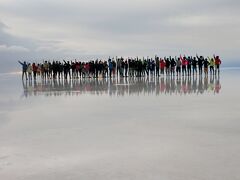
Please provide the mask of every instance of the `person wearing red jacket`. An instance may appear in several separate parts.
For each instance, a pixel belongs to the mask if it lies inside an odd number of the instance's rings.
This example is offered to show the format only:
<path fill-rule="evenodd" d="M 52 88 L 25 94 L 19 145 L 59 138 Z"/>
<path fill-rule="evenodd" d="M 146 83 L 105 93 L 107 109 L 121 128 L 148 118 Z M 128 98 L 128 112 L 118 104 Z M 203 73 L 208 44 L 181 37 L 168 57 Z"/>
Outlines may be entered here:
<path fill-rule="evenodd" d="M 186 57 L 184 56 L 183 58 L 180 54 L 180 58 L 182 63 L 182 75 L 186 75 L 187 71 L 186 72 L 186 67 L 188 63 Z"/>
<path fill-rule="evenodd" d="M 160 67 L 161 75 L 165 74 L 164 73 L 165 63 L 163 59 L 160 59 Z"/>
<path fill-rule="evenodd" d="M 36 75 L 38 70 L 38 66 L 34 63 L 32 65 L 33 75 L 35 81 L 36 79 Z"/>
<path fill-rule="evenodd" d="M 219 57 L 220 56 L 215 56 L 214 54 L 215 66 L 215 75 L 218 71 L 218 75 L 220 71 L 220 66 L 222 62 L 221 61 Z"/>

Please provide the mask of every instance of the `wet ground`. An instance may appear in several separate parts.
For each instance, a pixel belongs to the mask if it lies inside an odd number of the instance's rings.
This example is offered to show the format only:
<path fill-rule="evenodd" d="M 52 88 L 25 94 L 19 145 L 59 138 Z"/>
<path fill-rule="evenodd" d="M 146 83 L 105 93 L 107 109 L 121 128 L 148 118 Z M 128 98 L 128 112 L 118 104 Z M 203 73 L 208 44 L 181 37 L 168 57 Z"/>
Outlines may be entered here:
<path fill-rule="evenodd" d="M 204 180 L 237 180 L 240 176 L 239 170 L 240 164 L 240 84 L 240 69 L 224 69 L 219 76 L 197 77 L 183 77 L 137 78 L 107 79 L 57 80 L 22 82 L 20 75 L 8 74 L 0 74 L 0 177 L 5 180 L 12 179 L 26 180 L 59 179 L 110 180 L 116 179 L 125 180 L 129 179 L 144 180 L 148 179 L 185 180 L 189 179 Z"/>

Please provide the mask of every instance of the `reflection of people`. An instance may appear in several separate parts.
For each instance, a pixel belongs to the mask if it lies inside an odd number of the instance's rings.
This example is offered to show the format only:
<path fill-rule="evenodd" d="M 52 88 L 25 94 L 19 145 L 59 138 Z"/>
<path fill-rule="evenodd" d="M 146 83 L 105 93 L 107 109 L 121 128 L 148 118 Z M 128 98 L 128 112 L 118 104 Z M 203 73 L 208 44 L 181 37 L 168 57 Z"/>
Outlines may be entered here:
<path fill-rule="evenodd" d="M 204 92 L 203 84 L 202 80 L 202 76 L 199 76 L 198 90 L 198 93 L 203 94 Z"/>
<path fill-rule="evenodd" d="M 28 94 L 29 92 L 30 94 L 30 89 L 28 89 L 27 82 L 22 81 L 23 89 L 23 94 L 26 98 Z"/>
<path fill-rule="evenodd" d="M 215 93 L 219 94 L 218 93 L 220 92 L 221 86 L 220 82 L 220 78 L 216 78 L 215 87 Z"/>
<path fill-rule="evenodd" d="M 204 76 L 204 80 L 200 75 L 198 79 L 196 76 L 183 76 L 177 78 L 169 76 L 158 78 L 118 78 L 119 79 L 114 78 L 108 79 L 104 78 L 100 79 L 94 79 L 90 78 L 74 80 L 62 79 L 56 79 L 39 81 L 29 82 L 29 84 L 23 82 L 23 86 L 24 94 L 27 97 L 33 95 L 57 96 L 64 95 L 79 95 L 89 93 L 99 95 L 105 94 L 110 96 L 121 95 L 121 96 L 128 95 L 153 94 L 157 96 L 162 94 L 166 94 L 170 95 L 175 94 L 183 95 L 192 94 L 204 94 L 205 92 L 209 92 L 220 93 L 221 85 L 219 76 L 212 75 L 209 80 L 208 76 Z"/>
<path fill-rule="evenodd" d="M 27 70 L 28 66 L 26 62 L 24 60 L 23 64 L 21 61 L 17 61 L 22 65 L 22 80 L 24 78 L 24 74 L 27 81 L 28 80 L 27 77 Z"/>

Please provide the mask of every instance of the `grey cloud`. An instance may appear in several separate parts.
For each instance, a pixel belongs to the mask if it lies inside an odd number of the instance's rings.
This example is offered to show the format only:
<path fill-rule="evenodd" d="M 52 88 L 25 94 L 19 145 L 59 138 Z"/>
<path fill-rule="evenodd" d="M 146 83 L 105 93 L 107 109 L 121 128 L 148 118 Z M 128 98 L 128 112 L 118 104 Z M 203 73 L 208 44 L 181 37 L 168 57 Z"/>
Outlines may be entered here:
<path fill-rule="evenodd" d="M 125 0 L 116 2 L 108 0 L 98 1 L 77 1 L 73 0 L 67 1 L 40 1 L 34 0 L 32 1 L 20 0 L 11 4 L 0 4 L 0 15 L 5 19 L 12 18 L 14 22 L 3 21 L 6 25 L 0 23 L 0 43 L 9 46 L 22 46 L 32 50 L 25 56 L 38 58 L 67 56 L 68 57 L 77 57 L 119 55 L 150 55 L 159 53 L 166 55 L 170 54 L 173 55 L 181 52 L 194 54 L 197 52 L 209 55 L 213 53 L 220 53 L 225 59 L 234 60 L 239 56 L 238 48 L 240 43 L 237 39 L 240 30 L 239 13 L 240 2 L 235 0 L 213 0 L 209 1 L 205 0 L 199 1 L 186 0 L 180 1 L 175 0 L 163 1 L 152 0 L 148 1 L 129 1 Z M 24 39 L 13 35 L 11 31 L 15 28 L 17 32 L 18 26 L 13 24 L 19 20 L 23 20 L 22 29 L 26 28 L 27 32 L 37 32 L 31 36 L 27 33 L 22 32 Z"/>

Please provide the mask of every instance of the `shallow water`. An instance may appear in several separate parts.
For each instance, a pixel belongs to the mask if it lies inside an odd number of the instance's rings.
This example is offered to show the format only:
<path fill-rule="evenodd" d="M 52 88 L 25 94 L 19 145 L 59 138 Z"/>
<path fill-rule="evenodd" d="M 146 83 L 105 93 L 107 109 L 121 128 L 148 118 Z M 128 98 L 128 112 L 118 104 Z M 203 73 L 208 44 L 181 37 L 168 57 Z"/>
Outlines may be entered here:
<path fill-rule="evenodd" d="M 184 179 L 237 180 L 240 176 L 239 168 L 240 164 L 240 103 L 239 86 L 240 70 L 227 69 L 222 71 L 219 77 L 176 78 L 164 77 L 155 79 L 139 78 L 111 80 L 103 79 L 96 80 L 92 79 L 65 81 L 60 80 L 50 81 L 22 82 L 20 75 L 0 75 L 0 82 L 0 173 L 1 179 L 39 180 L 46 179 L 82 179 L 87 180 L 138 179 L 164 179 L 175 180 Z"/>

